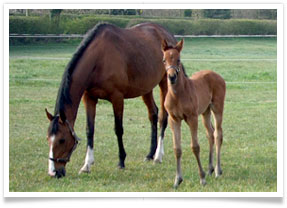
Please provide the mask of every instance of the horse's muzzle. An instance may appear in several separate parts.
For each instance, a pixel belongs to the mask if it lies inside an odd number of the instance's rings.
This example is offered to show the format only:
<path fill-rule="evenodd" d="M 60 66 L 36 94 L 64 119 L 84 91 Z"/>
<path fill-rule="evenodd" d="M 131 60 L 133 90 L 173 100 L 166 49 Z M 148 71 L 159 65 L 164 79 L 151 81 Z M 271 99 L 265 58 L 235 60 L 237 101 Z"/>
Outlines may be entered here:
<path fill-rule="evenodd" d="M 63 167 L 60 168 L 56 170 L 54 171 L 56 172 L 50 173 L 51 172 L 47 173 L 52 177 L 60 178 L 65 176 L 66 174 L 65 168 Z"/>
<path fill-rule="evenodd" d="M 66 174 L 65 168 L 63 167 L 61 168 L 56 170 L 56 174 L 55 177 L 58 178 L 64 177 Z"/>

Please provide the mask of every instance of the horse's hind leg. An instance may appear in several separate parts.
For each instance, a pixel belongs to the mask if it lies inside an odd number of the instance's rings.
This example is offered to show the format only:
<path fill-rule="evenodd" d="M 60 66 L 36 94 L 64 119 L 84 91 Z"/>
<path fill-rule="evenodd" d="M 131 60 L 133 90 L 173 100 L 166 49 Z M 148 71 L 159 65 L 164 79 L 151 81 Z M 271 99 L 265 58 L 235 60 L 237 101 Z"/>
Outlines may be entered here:
<path fill-rule="evenodd" d="M 212 110 L 214 117 L 215 129 L 214 134 L 216 149 L 216 156 L 217 158 L 215 170 L 215 177 L 220 177 L 218 176 L 222 175 L 221 162 L 221 157 L 220 159 L 221 153 L 221 147 L 223 140 L 222 125 L 223 113 L 223 109 L 219 108 L 218 109 L 215 105 L 214 107 L 213 105 Z"/>
<path fill-rule="evenodd" d="M 123 133 L 123 118 L 124 102 L 123 97 L 120 93 L 116 93 L 112 96 L 111 101 L 113 106 L 115 125 L 115 132 L 117 136 L 119 152 L 119 161 L 118 166 L 121 170 L 122 169 L 125 167 L 125 163 L 124 162 L 126 157 L 126 153 L 124 147 L 122 139 Z"/>
<path fill-rule="evenodd" d="M 160 163 L 162 162 L 162 158 L 164 154 L 164 148 L 163 144 L 164 138 L 164 133 L 167 126 L 168 120 L 168 114 L 164 106 L 165 99 L 167 92 L 167 83 L 166 76 L 164 76 L 163 80 L 159 83 L 160 89 L 160 103 L 161 107 L 160 108 L 159 118 L 160 128 L 160 135 L 158 141 L 158 143 L 154 159 L 154 162 L 158 162 Z"/>
<path fill-rule="evenodd" d="M 96 112 L 96 108 L 97 100 L 91 99 L 86 92 L 83 97 L 84 105 L 85 105 L 87 122 L 86 128 L 87 140 L 87 150 L 85 160 L 85 162 L 79 173 L 88 172 L 90 172 L 91 165 L 94 163 L 94 124 Z"/>
<path fill-rule="evenodd" d="M 209 144 L 209 169 L 208 174 L 211 176 L 214 170 L 213 163 L 213 155 L 214 137 L 214 129 L 211 122 L 210 117 L 211 119 L 211 114 L 210 107 L 208 107 L 208 108 L 202 115 L 202 121 L 206 129 L 206 137 L 208 138 Z"/>
<path fill-rule="evenodd" d="M 157 146 L 157 131 L 158 113 L 158 109 L 156 105 L 154 100 L 152 91 L 147 94 L 143 96 L 142 95 L 143 100 L 146 105 L 148 110 L 148 114 L 151 125 L 151 142 L 150 151 L 145 160 L 152 160 L 154 156 Z"/>

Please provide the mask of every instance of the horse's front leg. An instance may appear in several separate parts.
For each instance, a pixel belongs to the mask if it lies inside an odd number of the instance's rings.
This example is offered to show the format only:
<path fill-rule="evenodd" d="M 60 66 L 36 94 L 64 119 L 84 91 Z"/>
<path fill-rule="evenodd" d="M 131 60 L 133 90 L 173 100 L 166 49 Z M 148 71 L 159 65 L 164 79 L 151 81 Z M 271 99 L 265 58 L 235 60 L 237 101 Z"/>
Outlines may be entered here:
<path fill-rule="evenodd" d="M 87 145 L 87 150 L 85 160 L 85 162 L 79 173 L 81 173 L 86 172 L 86 173 L 90 172 L 91 166 L 94 162 L 94 125 L 96 112 L 96 108 L 97 100 L 91 98 L 86 94 L 84 94 L 83 99 L 86 111 L 87 125 L 86 125 Z"/>
<path fill-rule="evenodd" d="M 125 163 L 124 163 L 126 156 L 126 154 L 123 143 L 122 138 L 124 130 L 123 129 L 123 116 L 124 104 L 124 100 L 122 94 L 118 93 L 117 94 L 115 93 L 112 97 L 111 101 L 113 106 L 114 115 L 115 129 L 114 128 L 117 138 L 118 142 L 119 154 L 119 161 L 118 166 L 121 170 L 122 169 L 125 167 Z"/>
<path fill-rule="evenodd" d="M 154 159 L 155 164 L 156 163 L 161 163 L 164 153 L 164 134 L 167 126 L 168 120 L 168 114 L 164 106 L 164 104 L 167 92 L 167 79 L 165 75 L 164 77 L 160 83 L 159 82 L 160 90 L 160 111 L 159 115 L 160 131 L 160 135 L 158 141 L 157 147 Z"/>
<path fill-rule="evenodd" d="M 148 111 L 148 115 L 151 125 L 151 142 L 150 151 L 148 155 L 146 156 L 145 160 L 148 161 L 153 159 L 157 146 L 157 131 L 158 113 L 158 109 L 156 105 L 154 100 L 152 91 L 147 94 L 143 96 L 142 95 L 143 100 L 147 107 Z"/>

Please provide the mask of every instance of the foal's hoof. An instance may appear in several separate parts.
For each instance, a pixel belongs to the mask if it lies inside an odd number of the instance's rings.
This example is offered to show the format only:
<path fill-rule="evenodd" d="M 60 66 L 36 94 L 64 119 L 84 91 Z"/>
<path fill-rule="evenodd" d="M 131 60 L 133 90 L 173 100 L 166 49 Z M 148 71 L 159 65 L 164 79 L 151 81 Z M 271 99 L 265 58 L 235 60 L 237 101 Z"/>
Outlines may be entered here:
<path fill-rule="evenodd" d="M 214 172 L 214 168 L 210 168 L 212 169 L 209 169 L 208 174 L 210 176 L 212 176 L 213 172 Z"/>
<path fill-rule="evenodd" d="M 217 168 L 216 166 L 215 171 L 215 178 L 219 178 L 222 174 L 222 172 L 221 168 Z"/>
<path fill-rule="evenodd" d="M 176 178 L 173 188 L 174 186 L 174 189 L 177 189 L 179 185 L 183 182 L 183 179 L 181 178 Z"/>

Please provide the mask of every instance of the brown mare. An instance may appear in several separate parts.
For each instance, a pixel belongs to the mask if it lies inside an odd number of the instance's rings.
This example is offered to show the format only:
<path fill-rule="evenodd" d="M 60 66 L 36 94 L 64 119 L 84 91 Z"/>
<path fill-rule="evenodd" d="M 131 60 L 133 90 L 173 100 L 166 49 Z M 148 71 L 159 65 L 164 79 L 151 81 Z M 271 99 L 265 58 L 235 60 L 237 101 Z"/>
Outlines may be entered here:
<path fill-rule="evenodd" d="M 181 121 L 185 120 L 189 127 L 191 132 L 191 148 L 196 158 L 198 164 L 200 180 L 201 184 L 205 185 L 205 174 L 202 168 L 200 160 L 200 148 L 197 135 L 198 123 L 198 117 L 201 113 L 203 122 L 206 129 L 206 134 L 209 141 L 209 172 L 210 176 L 214 172 L 213 161 L 213 153 L 214 139 L 216 146 L 216 153 L 217 159 L 215 171 L 216 178 L 217 177 L 222 174 L 220 162 L 220 150 L 223 139 L 222 130 L 222 124 L 225 93 L 226 89 L 225 82 L 222 77 L 214 72 L 208 70 L 197 72 L 189 79 L 186 75 L 183 66 L 180 61 L 180 55 L 183 45 L 183 39 L 173 47 L 169 46 L 166 41 L 162 41 L 162 50 L 164 54 L 163 61 L 167 72 L 168 82 L 168 90 L 164 105 L 169 115 L 169 124 L 171 128 L 173 136 L 173 146 L 177 164 L 176 175 L 174 186 L 176 189 L 183 180 L 181 170 L 181 157 L 182 153 L 181 144 Z M 214 117 L 215 129 L 213 128 L 210 117 L 211 117 L 211 111 Z"/>
<path fill-rule="evenodd" d="M 149 160 L 153 159 L 157 146 L 157 132 L 158 110 L 153 97 L 153 88 L 158 84 L 160 88 L 160 94 L 161 108 L 159 116 L 161 131 L 160 137 L 163 138 L 164 132 L 167 125 L 167 113 L 164 108 L 164 101 L 167 90 L 166 72 L 162 60 L 161 42 L 165 39 L 174 44 L 176 44 L 174 37 L 162 27 L 158 25 L 150 23 L 143 23 L 127 29 L 122 29 L 109 24 L 100 24 L 94 27 L 87 35 L 68 64 L 62 78 L 53 115 L 46 110 L 47 117 L 50 121 L 50 125 L 48 131 L 48 140 L 50 149 L 49 156 L 49 175 L 59 177 L 65 176 L 65 167 L 72 153 L 76 147 L 78 139 L 74 131 L 74 126 L 80 101 L 82 97 L 86 109 L 87 123 L 86 131 L 87 135 L 87 149 L 85 163 L 79 172 L 89 172 L 94 160 L 94 126 L 96 111 L 96 106 L 98 99 L 105 99 L 112 103 L 114 115 L 115 132 L 117 137 L 119 150 L 119 168 L 125 168 L 124 163 L 126 156 L 122 139 L 123 133 L 123 125 L 122 125 L 124 106 L 124 99 L 142 96 L 144 102 L 147 107 L 149 119 L 151 123 L 151 145 L 149 154 L 145 158 Z"/>

